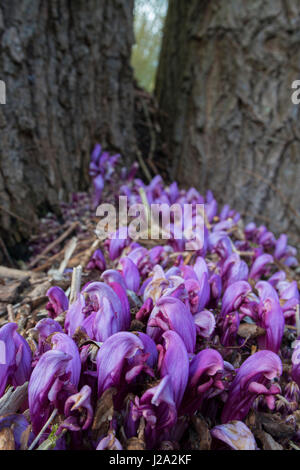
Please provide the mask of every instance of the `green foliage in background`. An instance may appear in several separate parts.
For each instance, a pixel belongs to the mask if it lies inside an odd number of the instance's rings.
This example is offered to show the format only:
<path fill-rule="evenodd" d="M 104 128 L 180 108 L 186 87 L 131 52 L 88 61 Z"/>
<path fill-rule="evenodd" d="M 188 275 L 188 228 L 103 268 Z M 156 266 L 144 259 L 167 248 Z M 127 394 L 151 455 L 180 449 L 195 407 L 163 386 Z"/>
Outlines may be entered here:
<path fill-rule="evenodd" d="M 166 15 L 168 4 L 168 0 L 135 0 L 134 24 L 136 44 L 133 46 L 132 57 L 131 61 L 138 84 L 150 92 L 154 90 L 155 76 L 158 63 L 163 29 L 164 20 Z"/>

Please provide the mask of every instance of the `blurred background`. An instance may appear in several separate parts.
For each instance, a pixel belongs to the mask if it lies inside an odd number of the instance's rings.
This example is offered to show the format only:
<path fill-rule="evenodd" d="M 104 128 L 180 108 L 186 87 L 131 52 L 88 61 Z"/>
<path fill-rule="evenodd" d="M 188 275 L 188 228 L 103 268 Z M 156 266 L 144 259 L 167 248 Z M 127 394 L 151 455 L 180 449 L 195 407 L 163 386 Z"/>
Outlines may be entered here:
<path fill-rule="evenodd" d="M 6 104 L 0 104 L 0 232 L 1 260 L 26 258 L 26 242 L 39 228 L 40 220 L 49 213 L 61 218 L 61 202 L 70 200 L 71 192 L 89 190 L 90 180 L 88 169 L 91 151 L 98 141 L 109 152 L 120 152 L 126 165 L 138 160 L 140 177 L 147 181 L 159 173 L 168 184 L 175 180 L 184 188 L 194 186 L 203 194 L 210 188 L 221 205 L 227 203 L 239 211 L 246 220 L 265 225 L 276 234 L 286 231 L 292 244 L 298 245 L 300 222 L 300 148 L 299 105 L 292 102 L 292 82 L 300 78 L 300 0 L 141 0 L 56 0 L 44 2 L 40 0 L 2 0 L 0 4 L 0 78 L 6 84 Z"/>

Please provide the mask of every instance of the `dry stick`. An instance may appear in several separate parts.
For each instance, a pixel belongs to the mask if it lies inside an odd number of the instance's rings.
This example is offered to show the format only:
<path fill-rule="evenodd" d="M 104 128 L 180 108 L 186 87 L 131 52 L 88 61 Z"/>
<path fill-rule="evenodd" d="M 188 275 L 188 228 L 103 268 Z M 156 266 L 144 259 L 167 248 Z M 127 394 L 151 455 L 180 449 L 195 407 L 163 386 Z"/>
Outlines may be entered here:
<path fill-rule="evenodd" d="M 78 295 L 80 291 L 81 281 L 82 270 L 82 266 L 80 265 L 73 269 L 71 287 L 69 301 L 70 305 L 76 300 Z"/>
<path fill-rule="evenodd" d="M 15 322 L 15 315 L 13 310 L 13 306 L 12 304 L 8 304 L 7 307 L 8 317 L 8 321 L 11 322 Z"/>
<path fill-rule="evenodd" d="M 33 271 L 26 271 L 5 267 L 7 266 L 0 266 L 0 278 L 8 278 L 13 279 L 22 280 L 29 277 L 33 275 Z"/>
<path fill-rule="evenodd" d="M 52 413 L 47 421 L 41 430 L 32 443 L 28 449 L 29 450 L 33 450 L 33 449 L 38 442 L 42 435 L 46 430 L 57 414 L 57 409 L 54 409 Z"/>
<path fill-rule="evenodd" d="M 52 262 L 61 257 L 64 253 L 66 249 L 66 247 L 63 248 L 63 249 L 54 255 L 49 258 L 46 262 L 39 266 L 33 269 L 33 272 L 37 273 L 38 272 L 43 271 L 52 265 Z"/>
<path fill-rule="evenodd" d="M 63 260 L 60 265 L 58 270 L 60 274 L 63 274 L 64 271 L 67 266 L 70 259 L 72 255 L 76 248 L 78 239 L 76 238 L 78 237 L 73 237 L 68 244 L 65 251 L 65 255 Z"/>
<path fill-rule="evenodd" d="M 30 269 L 31 268 L 42 258 L 59 244 L 69 236 L 78 225 L 80 223 L 77 221 L 71 225 L 63 234 L 46 247 L 47 248 L 35 258 L 29 265 Z"/>

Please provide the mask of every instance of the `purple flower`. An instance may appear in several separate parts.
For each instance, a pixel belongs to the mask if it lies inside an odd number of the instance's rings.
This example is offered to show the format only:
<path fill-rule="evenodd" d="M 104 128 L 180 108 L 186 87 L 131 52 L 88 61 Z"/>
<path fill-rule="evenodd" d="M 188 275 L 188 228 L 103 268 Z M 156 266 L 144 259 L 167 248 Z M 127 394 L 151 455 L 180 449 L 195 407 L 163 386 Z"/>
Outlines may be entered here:
<path fill-rule="evenodd" d="M 1 353 L 0 362 L 0 397 L 2 396 L 8 383 L 9 383 L 15 386 L 21 385 L 30 378 L 31 366 L 31 360 L 32 356 L 31 351 L 27 342 L 17 331 L 18 327 L 16 323 L 8 323 L 0 328 L 0 346 L 4 344 L 3 350 L 4 356 L 3 358 Z"/>
<path fill-rule="evenodd" d="M 59 350 L 51 350 L 44 353 L 38 362 L 31 375 L 28 388 L 28 393 L 29 407 L 33 431 L 36 435 L 38 433 L 46 422 L 54 405 L 54 406 L 58 406 L 58 394 L 68 382 L 69 374 L 65 374 L 69 361 L 73 358 L 69 355 Z"/>
<path fill-rule="evenodd" d="M 230 387 L 227 400 L 223 409 L 221 419 L 223 424 L 233 420 L 243 420 L 248 413 L 256 397 L 261 394 L 265 395 L 268 406 L 272 409 L 275 403 L 274 394 L 279 393 L 280 388 L 272 384 L 269 389 L 265 386 L 273 379 L 280 376 L 282 372 L 282 364 L 280 359 L 277 355 L 271 351 L 263 350 L 265 351 L 259 351 L 248 357 L 239 369 L 237 374 Z"/>
<path fill-rule="evenodd" d="M 86 305 L 85 297 L 81 294 L 79 294 L 76 301 L 72 303 L 67 312 L 65 319 L 65 325 L 64 323 L 65 330 L 68 334 L 71 338 L 74 334 L 76 330 L 83 322 L 85 318 L 85 313 L 84 315 L 83 310 Z"/>
<path fill-rule="evenodd" d="M 247 281 L 248 277 L 249 271 L 247 264 L 243 261 L 237 253 L 233 253 L 224 261 L 222 268 L 222 280 L 226 289 L 229 285 L 242 280 Z"/>
<path fill-rule="evenodd" d="M 126 291 L 126 285 L 125 280 L 120 271 L 113 269 L 107 269 L 109 270 L 105 270 L 101 275 L 101 279 L 106 283 L 109 285 L 111 285 L 112 283 L 116 283 L 120 284 Z"/>
<path fill-rule="evenodd" d="M 158 368 L 162 378 L 169 374 L 174 395 L 173 398 L 177 408 L 178 409 L 181 403 L 188 380 L 189 360 L 186 348 L 180 336 L 174 331 L 168 330 L 162 336 L 164 343 L 163 345 L 158 345 L 159 355 Z"/>
<path fill-rule="evenodd" d="M 90 270 L 97 269 L 102 272 L 103 271 L 106 269 L 106 262 L 103 254 L 101 250 L 100 249 L 96 249 L 86 267 L 86 269 Z"/>
<path fill-rule="evenodd" d="M 257 448 L 256 442 L 252 433 L 248 427 L 244 423 L 240 421 L 232 421 L 231 423 L 215 426 L 211 431 L 212 437 L 224 443 L 231 448 L 235 450 L 256 450 Z"/>
<path fill-rule="evenodd" d="M 195 347 L 196 339 L 196 328 L 192 314 L 182 301 L 176 298 L 167 296 L 161 298 L 153 309 L 149 318 L 146 332 L 154 341 L 158 342 L 163 331 L 172 330 L 176 331 L 182 339 L 186 347 L 188 352 L 193 352 Z"/>
<path fill-rule="evenodd" d="M 238 309 L 244 301 L 247 296 L 252 290 L 250 285 L 248 282 L 241 280 L 243 281 L 237 281 L 229 285 L 225 291 L 223 296 L 222 303 L 221 315 L 224 316 L 229 313 Z"/>
<path fill-rule="evenodd" d="M 100 440 L 97 446 L 96 450 L 123 450 L 123 448 L 121 444 L 117 438 L 115 436 L 114 432 L 109 432 L 109 434 Z"/>
<path fill-rule="evenodd" d="M 135 336 L 136 334 L 142 342 L 144 346 L 144 351 L 147 355 L 148 353 L 147 364 L 148 364 L 150 368 L 154 368 L 157 363 L 158 357 L 158 353 L 155 342 L 146 334 L 142 332 L 135 332 Z"/>
<path fill-rule="evenodd" d="M 210 296 L 210 286 L 208 281 L 208 277 L 206 273 L 204 273 L 200 281 L 193 279 L 187 279 L 184 284 L 189 297 L 190 310 L 192 314 L 202 311 L 207 304 L 209 300 Z"/>
<path fill-rule="evenodd" d="M 238 311 L 228 313 L 223 317 L 219 317 L 218 322 L 218 327 L 220 331 L 220 336 L 221 344 L 225 347 L 229 347 L 234 345 L 238 330 L 240 323 L 240 317 Z"/>
<path fill-rule="evenodd" d="M 80 429 L 84 430 L 89 428 L 92 422 L 93 416 L 93 409 L 91 403 L 91 394 L 92 390 L 88 385 L 84 385 L 81 390 L 77 393 L 69 396 L 65 403 L 64 412 L 65 416 L 69 416 L 73 412 L 80 412 L 79 421 L 79 425 Z"/>
<path fill-rule="evenodd" d="M 168 439 L 171 429 L 175 425 L 177 418 L 177 413 L 176 406 L 174 401 L 173 392 L 170 376 L 166 374 L 157 385 L 147 390 L 140 399 L 137 396 L 131 410 L 131 419 L 137 423 L 139 419 L 143 417 L 145 421 L 145 438 L 148 450 L 152 448 L 160 441 Z"/>
<path fill-rule="evenodd" d="M 269 267 L 267 265 L 271 263 L 273 263 L 273 257 L 269 254 L 263 254 L 259 256 L 258 256 L 254 262 L 251 268 L 249 275 L 249 277 L 255 280 L 257 280 L 268 272 Z"/>
<path fill-rule="evenodd" d="M 114 260 L 120 256 L 124 248 L 129 244 L 130 240 L 128 234 L 128 228 L 126 227 L 121 227 L 121 228 L 114 233 L 115 234 L 110 235 L 108 242 L 109 242 L 109 256 L 111 260 Z"/>
<path fill-rule="evenodd" d="M 139 271 L 137 267 L 133 261 L 128 257 L 125 257 L 120 259 L 120 263 L 122 266 L 122 273 L 125 280 L 126 285 L 128 289 L 133 291 L 137 293 L 140 286 L 140 276 Z"/>
<path fill-rule="evenodd" d="M 291 374 L 293 381 L 295 381 L 298 386 L 300 387 L 300 343 L 299 339 L 295 341 L 294 348 L 294 349 L 291 360 L 292 364 L 292 369 Z"/>
<path fill-rule="evenodd" d="M 77 389 L 78 385 L 81 371 L 81 365 L 79 353 L 77 346 L 73 340 L 66 333 L 56 332 L 51 337 L 52 349 L 61 351 L 65 353 L 71 357 L 71 359 L 68 363 L 66 367 L 66 373 L 70 372 L 70 381 Z"/>
<path fill-rule="evenodd" d="M 181 406 L 181 414 L 187 413 L 191 414 L 200 408 L 204 399 L 216 395 L 216 390 L 220 393 L 224 388 L 221 379 L 224 363 L 221 355 L 216 350 L 210 349 L 204 349 L 194 356 L 190 363 L 189 370 L 189 377 L 188 382 Z"/>
<path fill-rule="evenodd" d="M 196 330 L 198 335 L 205 338 L 209 338 L 212 334 L 215 328 L 216 324 L 215 318 L 213 314 L 208 310 L 204 310 L 200 312 L 199 312 L 195 315 L 194 316 L 194 321 L 196 326 Z"/>
<path fill-rule="evenodd" d="M 87 284 L 82 291 L 82 294 L 89 297 L 91 301 L 95 302 L 94 311 L 98 311 L 102 307 L 103 309 L 103 299 L 105 298 L 110 304 L 111 312 L 113 312 L 114 318 L 110 319 L 115 323 L 115 327 L 117 331 L 120 331 L 128 329 L 130 324 L 130 314 L 127 303 L 126 305 L 125 302 L 129 303 L 125 292 L 123 293 L 125 297 L 120 300 L 121 292 L 122 287 L 116 283 L 112 283 L 110 286 L 102 282 L 92 282 Z M 113 287 L 117 287 L 119 295 L 115 292 Z M 106 301 L 106 306 L 108 305 Z"/>
<path fill-rule="evenodd" d="M 52 334 L 55 332 L 63 332 L 61 325 L 56 321 L 50 318 L 44 318 L 38 322 L 35 327 L 36 331 L 37 329 L 39 334 L 38 344 L 38 348 L 36 356 L 39 358 L 42 354 L 48 350 L 52 349 L 51 348 L 50 344 L 46 342 L 47 338 Z"/>
<path fill-rule="evenodd" d="M 283 312 L 279 300 L 278 296 L 274 288 L 266 281 L 261 281 L 256 284 L 256 288 L 259 293 L 260 303 L 258 307 L 258 315 L 257 324 L 266 330 L 266 334 L 258 339 L 259 348 L 268 349 L 276 353 L 278 352 L 281 345 L 282 337 L 283 337 L 285 321 Z"/>
<path fill-rule="evenodd" d="M 282 233 L 276 242 L 274 254 L 274 256 L 276 259 L 280 259 L 281 258 L 285 255 L 287 246 L 287 235 Z"/>
<path fill-rule="evenodd" d="M 94 193 L 93 194 L 93 208 L 96 209 L 96 208 L 99 204 L 101 200 L 102 193 L 104 188 L 104 179 L 102 175 L 100 174 L 97 175 L 97 176 L 93 178 Z"/>
<path fill-rule="evenodd" d="M 153 374 L 147 363 L 149 353 L 145 353 L 145 347 L 143 341 L 135 334 L 128 332 L 118 332 L 107 339 L 103 344 L 99 350 L 97 356 L 98 395 L 100 396 L 105 390 L 111 387 L 115 387 L 121 392 L 126 389 L 126 385 L 131 382 L 143 371 L 153 376 Z"/>
<path fill-rule="evenodd" d="M 49 301 L 46 306 L 47 311 L 48 310 L 50 318 L 54 318 L 57 316 L 61 313 L 67 310 L 69 304 L 68 299 L 65 294 L 63 290 L 59 287 L 51 287 L 47 292 L 46 296 L 47 295 L 49 299 Z"/>

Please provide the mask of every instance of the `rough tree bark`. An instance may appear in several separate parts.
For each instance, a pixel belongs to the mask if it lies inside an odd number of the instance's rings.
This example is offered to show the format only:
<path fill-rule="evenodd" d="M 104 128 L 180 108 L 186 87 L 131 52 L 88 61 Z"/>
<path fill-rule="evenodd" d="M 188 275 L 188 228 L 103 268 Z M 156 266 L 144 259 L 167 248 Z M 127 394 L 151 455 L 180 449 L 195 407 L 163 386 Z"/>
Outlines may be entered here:
<path fill-rule="evenodd" d="M 0 3 L 0 79 L 6 82 L 6 105 L 0 105 L 0 233 L 8 244 L 13 244 L 33 230 L 28 221 L 33 224 L 41 213 L 49 208 L 57 208 L 58 199 L 66 197 L 69 192 L 86 187 L 88 180 L 88 163 L 93 145 L 98 141 L 111 150 L 123 152 L 130 158 L 133 147 L 133 91 L 132 70 L 130 64 L 131 47 L 133 42 L 133 0 L 7 0 Z M 11 214 L 24 218 L 26 223 Z"/>
<path fill-rule="evenodd" d="M 190 0 L 186 2 L 179 0 L 170 0 L 166 21 L 155 92 L 162 110 L 168 113 L 169 119 L 162 122 L 172 157 L 172 177 L 187 185 L 193 185 L 203 191 L 210 187 L 221 202 L 228 202 L 250 218 L 268 224 L 275 232 L 286 230 L 296 233 L 300 228 L 300 193 L 298 189 L 300 178 L 300 151 L 299 106 L 292 104 L 292 82 L 300 77 L 300 2 L 296 0 Z"/>

